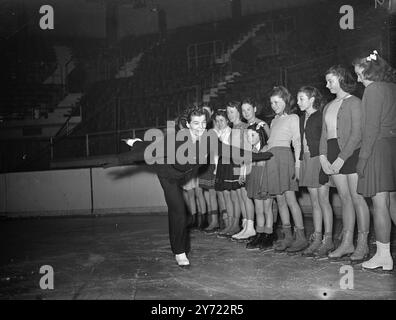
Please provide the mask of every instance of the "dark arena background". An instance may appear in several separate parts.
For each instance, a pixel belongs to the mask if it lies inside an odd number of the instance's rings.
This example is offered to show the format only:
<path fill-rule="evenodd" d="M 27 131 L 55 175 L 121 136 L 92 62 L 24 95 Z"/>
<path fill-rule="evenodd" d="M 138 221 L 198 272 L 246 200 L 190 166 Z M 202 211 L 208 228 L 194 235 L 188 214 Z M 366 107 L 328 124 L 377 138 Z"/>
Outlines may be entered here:
<path fill-rule="evenodd" d="M 314 86 L 322 93 L 325 103 L 335 98 L 326 87 L 325 72 L 333 65 L 343 64 L 356 79 L 352 63 L 355 57 L 368 56 L 374 50 L 392 66 L 396 68 L 396 1 L 385 0 L 55 0 L 0 0 L 1 91 L 0 100 L 0 300 L 152 300 L 144 307 L 147 315 L 178 315 L 220 313 L 239 315 L 246 314 L 249 300 L 394 300 L 396 296 L 395 270 L 368 270 L 346 258 L 335 260 L 269 250 L 247 250 L 247 242 L 219 236 L 219 232 L 206 232 L 201 228 L 190 228 L 190 268 L 180 268 L 170 247 L 167 204 L 158 179 L 150 166 L 139 164 L 102 167 L 106 163 L 131 148 L 121 139 L 142 138 L 149 128 L 163 128 L 192 105 L 208 105 L 214 110 L 225 109 L 229 102 L 249 98 L 255 100 L 256 116 L 270 124 L 275 115 L 270 103 L 270 93 L 274 86 L 283 86 L 290 90 L 298 116 L 297 93 L 302 86 Z M 309 192 L 301 186 L 296 194 L 303 216 L 307 240 L 314 231 L 313 212 Z M 343 227 L 341 201 L 336 188 L 330 188 L 330 201 L 334 215 L 333 236 L 336 247 L 340 244 Z M 372 200 L 366 197 L 371 219 L 368 238 L 369 258 L 376 254 L 376 236 L 374 230 Z M 186 190 L 186 212 L 209 217 L 209 209 L 204 209 L 197 193 L 192 195 L 197 209 L 192 212 Z M 396 258 L 396 234 L 394 223 L 391 230 L 390 252 Z M 365 88 L 359 82 L 353 95 L 361 99 Z M 281 222 L 279 216 L 273 231 L 280 237 Z M 356 247 L 359 235 L 356 225 L 353 241 Z M 272 208 L 275 218 L 279 209 L 274 200 Z M 204 308 L 210 304 L 218 305 L 215 310 Z M 215 213 L 222 220 L 220 207 Z M 189 305 L 188 300 L 201 301 Z"/>

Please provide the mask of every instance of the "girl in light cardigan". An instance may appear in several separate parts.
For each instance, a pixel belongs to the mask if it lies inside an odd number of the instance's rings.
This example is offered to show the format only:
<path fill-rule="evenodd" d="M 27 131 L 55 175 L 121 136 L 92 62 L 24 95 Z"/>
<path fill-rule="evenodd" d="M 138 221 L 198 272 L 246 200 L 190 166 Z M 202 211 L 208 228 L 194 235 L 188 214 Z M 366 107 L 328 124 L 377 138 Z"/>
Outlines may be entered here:
<path fill-rule="evenodd" d="M 321 183 L 326 182 L 329 178 L 324 174 L 331 175 L 341 201 L 343 226 L 341 243 L 335 251 L 329 253 L 328 258 L 339 260 L 349 255 L 352 262 L 361 262 L 368 254 L 367 238 L 369 230 L 369 211 L 365 199 L 356 192 L 358 179 L 356 168 L 361 142 L 361 100 L 351 94 L 355 88 L 356 83 L 348 70 L 341 66 L 333 66 L 326 73 L 326 87 L 337 97 L 324 108 L 321 139 L 320 144 L 320 159 L 322 168 Z M 355 220 L 357 220 L 359 234 L 356 251 L 353 242 Z"/>

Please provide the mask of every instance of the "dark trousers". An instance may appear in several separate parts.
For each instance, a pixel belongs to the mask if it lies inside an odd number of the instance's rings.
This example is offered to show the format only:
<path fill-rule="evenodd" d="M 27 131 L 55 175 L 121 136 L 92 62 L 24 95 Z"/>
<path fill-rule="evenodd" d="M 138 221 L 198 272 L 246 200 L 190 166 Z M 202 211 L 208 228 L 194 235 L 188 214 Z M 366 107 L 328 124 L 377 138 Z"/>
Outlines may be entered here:
<path fill-rule="evenodd" d="M 159 180 L 163 190 L 168 209 L 169 235 L 172 252 L 175 254 L 180 254 L 184 252 L 186 253 L 189 252 L 190 247 L 189 234 L 187 226 L 187 214 L 184 201 L 182 188 L 178 182 L 167 178 L 159 177 Z"/>

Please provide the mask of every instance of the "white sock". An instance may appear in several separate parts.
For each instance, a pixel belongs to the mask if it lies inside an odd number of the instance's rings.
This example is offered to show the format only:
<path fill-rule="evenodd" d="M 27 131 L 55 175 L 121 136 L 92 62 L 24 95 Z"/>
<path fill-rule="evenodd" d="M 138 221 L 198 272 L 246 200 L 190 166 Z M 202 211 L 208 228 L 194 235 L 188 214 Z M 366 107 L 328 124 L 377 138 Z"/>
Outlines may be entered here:
<path fill-rule="evenodd" d="M 384 256 L 390 256 L 390 243 L 382 243 L 378 241 L 376 241 L 377 248 L 377 252 L 381 257 Z"/>

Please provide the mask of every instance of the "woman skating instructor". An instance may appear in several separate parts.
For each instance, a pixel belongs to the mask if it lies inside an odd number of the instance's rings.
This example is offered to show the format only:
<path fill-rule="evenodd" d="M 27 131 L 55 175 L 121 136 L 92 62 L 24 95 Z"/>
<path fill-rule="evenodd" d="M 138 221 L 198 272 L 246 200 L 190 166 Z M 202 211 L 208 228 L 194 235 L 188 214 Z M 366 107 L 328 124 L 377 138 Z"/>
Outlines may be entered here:
<path fill-rule="evenodd" d="M 172 252 L 174 253 L 177 263 L 180 267 L 189 267 L 190 263 L 186 255 L 189 251 L 190 245 L 188 237 L 187 216 L 183 197 L 182 186 L 186 179 L 195 173 L 201 165 L 207 164 L 207 161 L 213 161 L 213 156 L 216 151 L 224 157 L 230 155 L 234 156 L 242 150 L 235 152 L 234 147 L 226 146 L 220 143 L 215 132 L 206 132 L 206 124 L 207 120 L 205 111 L 200 107 L 194 107 L 188 112 L 187 129 L 183 129 L 175 135 L 166 134 L 164 138 L 154 142 L 150 141 L 142 141 L 139 139 L 130 139 L 126 141 L 131 147 L 130 151 L 118 155 L 113 162 L 104 164 L 104 167 L 110 167 L 120 165 L 127 165 L 135 162 L 144 161 L 153 166 L 158 177 L 163 190 L 168 208 L 169 231 L 169 235 Z M 245 159 L 251 155 L 252 161 L 268 160 L 273 154 L 265 152 L 255 154 L 242 152 L 241 156 Z M 161 150 L 153 156 L 151 150 Z M 179 141 L 180 136 L 186 137 L 183 141 Z M 174 145 L 174 148 L 169 148 L 169 145 Z M 227 147 L 229 152 L 223 152 Z M 217 148 L 212 147 L 217 144 Z"/>

